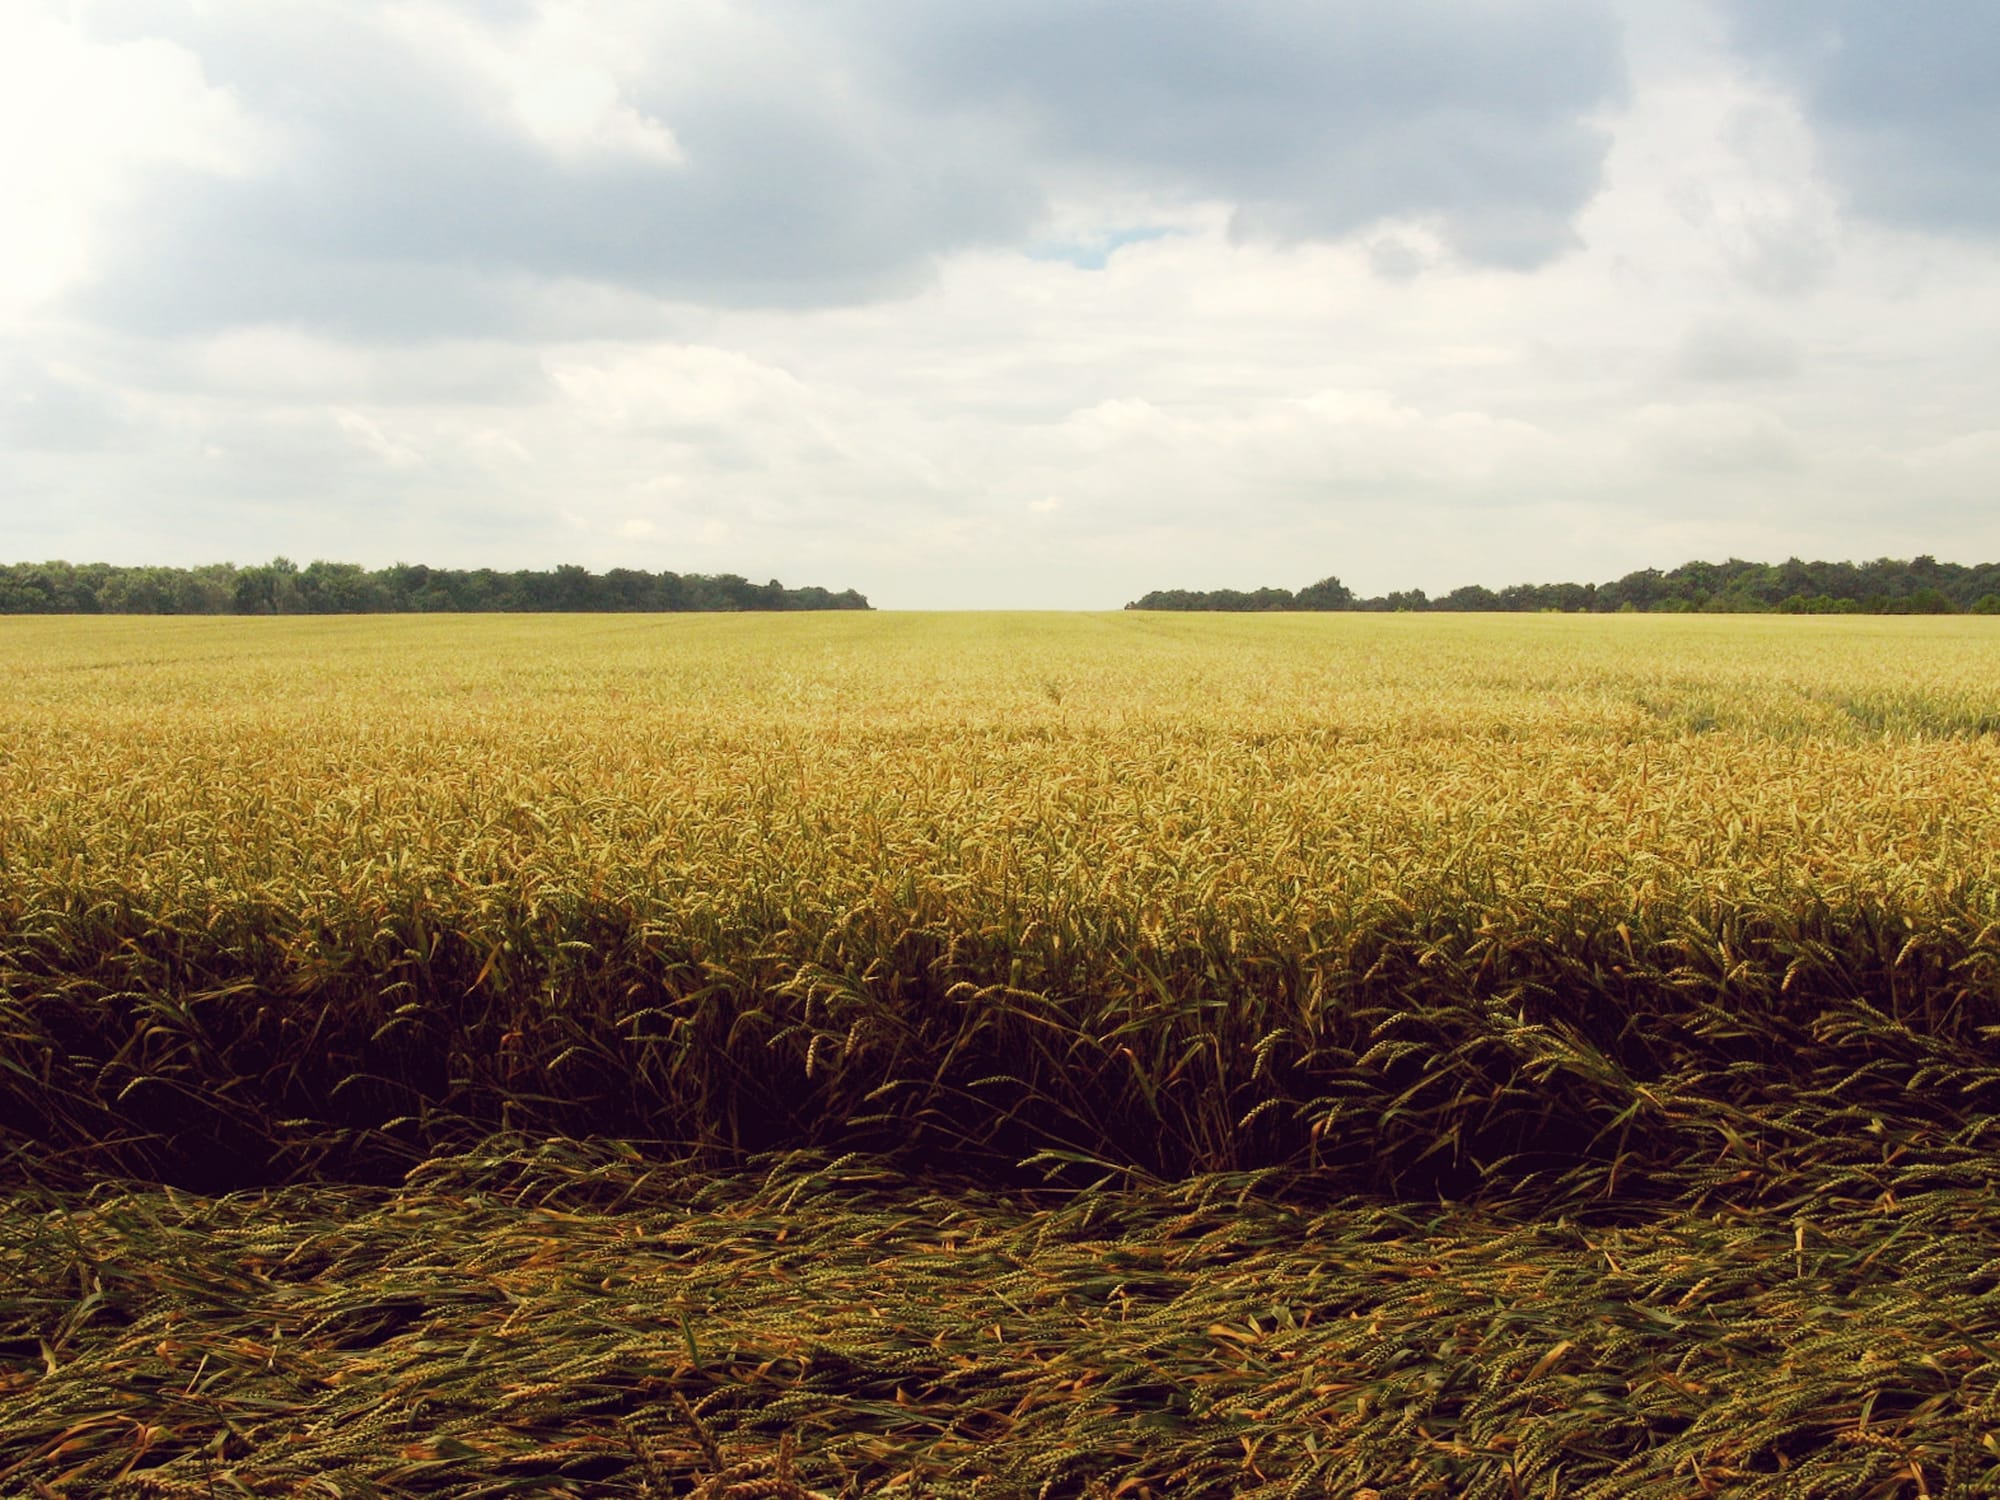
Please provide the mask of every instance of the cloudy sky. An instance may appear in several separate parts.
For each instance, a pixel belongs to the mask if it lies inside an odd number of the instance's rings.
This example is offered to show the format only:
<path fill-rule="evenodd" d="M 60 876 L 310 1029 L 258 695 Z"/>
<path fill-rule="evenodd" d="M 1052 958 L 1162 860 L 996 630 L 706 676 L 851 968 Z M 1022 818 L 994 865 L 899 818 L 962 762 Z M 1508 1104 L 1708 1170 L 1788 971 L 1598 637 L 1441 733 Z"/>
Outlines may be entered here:
<path fill-rule="evenodd" d="M 880 607 L 1115 607 L 1151 587 L 1299 586 L 1332 572 L 1363 592 L 1610 576 L 1704 556 L 2000 558 L 2000 12 L 1990 1 L 1424 0 L 979 0 L 5 0 L 0 35 L 0 560 L 428 562 L 463 566 L 633 565 L 859 587 Z"/>

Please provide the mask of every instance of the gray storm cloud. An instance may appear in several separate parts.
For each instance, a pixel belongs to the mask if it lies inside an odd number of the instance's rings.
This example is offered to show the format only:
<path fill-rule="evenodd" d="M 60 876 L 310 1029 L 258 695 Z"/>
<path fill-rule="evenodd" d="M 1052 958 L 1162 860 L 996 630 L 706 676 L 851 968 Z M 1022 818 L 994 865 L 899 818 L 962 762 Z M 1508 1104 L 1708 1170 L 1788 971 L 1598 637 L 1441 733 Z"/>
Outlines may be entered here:
<path fill-rule="evenodd" d="M 943 170 L 951 144 L 912 121 L 842 114 L 835 81 L 797 57 L 771 56 L 760 71 L 729 70 L 666 102 L 681 160 L 609 152 L 565 157 L 510 120 L 488 84 L 386 27 L 364 7 L 238 8 L 158 27 L 199 54 L 210 82 L 235 92 L 270 128 L 280 159 L 268 171 L 225 181 L 184 172 L 156 183 L 134 215 L 136 234 L 91 294 L 94 309 L 118 322 L 167 333 L 237 322 L 291 321 L 386 337 L 506 328 L 523 320 L 534 284 L 570 278 L 698 301 L 803 304 L 864 299 L 906 286 L 928 255 L 1020 232 L 1032 208 L 1018 184 L 993 178 L 968 148 L 963 171 Z"/>
<path fill-rule="evenodd" d="M 1592 114 L 1622 99 L 1626 87 L 1620 37 L 1607 9 L 1566 0 L 1390 6 L 1253 0 L 1227 6 L 1050 0 L 951 11 L 905 0 L 857 0 L 836 9 L 878 42 L 879 64 L 894 70 L 896 91 L 925 110 L 974 109 L 1026 140 L 1030 167 L 1089 170 L 1104 179 L 1219 200 L 1235 207 L 1238 232 L 1284 239 L 1336 238 L 1388 217 L 1435 219 L 1455 248 L 1475 262 L 1531 268 L 1572 245 L 1571 221 L 1598 187 L 1608 137 L 1591 123 Z"/>
<path fill-rule="evenodd" d="M 1723 7 L 1739 47 L 1796 93 L 1814 126 L 1827 166 L 1858 213 L 1886 222 L 1922 229 L 1988 235 L 2000 233 L 2000 116 L 2000 10 L 1985 0 L 1929 0 L 1913 5 L 1885 5 L 1866 0 L 1828 0 L 1812 5 L 1780 5 L 1761 0 L 1728 0 Z"/>
<path fill-rule="evenodd" d="M 535 286 L 567 280 L 716 305 L 812 306 L 873 300 L 920 286 L 935 258 L 966 246 L 1027 244 L 1056 195 L 1101 190 L 1158 203 L 1221 203 L 1241 236 L 1289 241 L 1339 238 L 1386 219 L 1419 219 L 1470 262 L 1530 269 L 1574 244 L 1573 220 L 1596 190 L 1607 142 L 1591 116 L 1623 96 L 1623 56 L 1608 13 L 1575 0 L 1462 0 L 1411 7 L 1259 0 L 1228 6 L 1033 3 L 960 9 L 877 0 L 807 6 L 779 1 L 681 32 L 669 19 L 647 37 L 660 65 L 627 68 L 626 103 L 672 136 L 674 155 L 560 153 L 520 127 L 486 80 L 363 5 L 123 6 L 115 31 L 165 37 L 195 52 L 210 83 L 234 93 L 266 128 L 275 159 L 249 176 L 162 175 L 131 210 L 131 232 L 86 296 L 93 313 L 118 325 L 171 334 L 236 323 L 288 322 L 395 338 L 505 328 L 527 319 Z M 502 39 L 532 14 L 525 7 L 478 5 L 465 16 Z"/>

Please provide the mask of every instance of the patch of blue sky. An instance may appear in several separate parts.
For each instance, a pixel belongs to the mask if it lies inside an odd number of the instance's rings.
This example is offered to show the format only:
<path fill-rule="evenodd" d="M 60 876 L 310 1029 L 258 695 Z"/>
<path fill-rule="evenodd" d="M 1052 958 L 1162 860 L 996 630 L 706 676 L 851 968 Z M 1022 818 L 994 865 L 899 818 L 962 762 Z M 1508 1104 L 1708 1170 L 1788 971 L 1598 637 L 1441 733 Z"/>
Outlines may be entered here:
<path fill-rule="evenodd" d="M 1112 253 L 1125 246 L 1161 239 L 1175 231 L 1164 227 L 1138 226 L 1089 237 L 1042 241 L 1027 247 L 1026 254 L 1032 259 L 1042 261 L 1060 261 L 1084 270 L 1104 270 Z"/>

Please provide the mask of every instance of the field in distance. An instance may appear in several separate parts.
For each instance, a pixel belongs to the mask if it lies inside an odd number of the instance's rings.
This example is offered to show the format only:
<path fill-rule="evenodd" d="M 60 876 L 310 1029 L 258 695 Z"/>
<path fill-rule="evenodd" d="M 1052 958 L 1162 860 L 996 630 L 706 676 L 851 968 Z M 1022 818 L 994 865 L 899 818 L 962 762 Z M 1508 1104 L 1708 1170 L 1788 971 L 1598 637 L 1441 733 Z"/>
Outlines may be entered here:
<path fill-rule="evenodd" d="M 312 1370 L 416 1368 L 457 1325 L 482 1340 L 463 1279 L 384 1267 L 519 1243 L 485 1282 L 587 1323 L 566 1282 L 530 1274 L 545 1243 L 615 1276 L 623 1226 L 645 1225 L 708 1300 L 633 1290 L 625 1343 L 568 1384 L 548 1339 L 531 1340 L 445 1401 L 464 1421 L 434 1454 L 414 1424 L 373 1445 L 311 1450 L 365 1493 L 445 1492 L 458 1465 L 576 1493 L 673 1493 L 750 1461 L 739 1482 L 983 1494 L 1331 1492 L 1685 1494 L 1732 1483 L 1824 1495 L 1950 1493 L 1993 1465 L 2000 1147 L 2000 625 L 1969 618 L 891 615 L 0 619 L 0 1145 L 20 1251 L 0 1265 L 0 1390 L 28 1416 L 0 1484 L 130 1472 L 290 1483 L 342 1397 L 299 1377 L 241 1440 L 214 1414 L 118 1426 L 180 1367 L 158 1320 L 209 1328 L 221 1370 L 253 1326 L 287 1326 Z M 124 1265 L 119 1320 L 75 1321 L 73 1287 Z M 762 1257 L 803 1280 L 767 1308 L 723 1273 Z M 876 1352 L 843 1308 L 874 1295 L 897 1308 Z M 1040 1354 L 964 1344 L 991 1314 Z M 1353 1326 L 1301 1320 L 1300 1285 Z M 1426 1311 L 1397 1267 L 1441 1277 Z M 195 1295 L 190 1256 L 233 1292 Z M 506 1407 L 507 1369 L 544 1404 Z"/>

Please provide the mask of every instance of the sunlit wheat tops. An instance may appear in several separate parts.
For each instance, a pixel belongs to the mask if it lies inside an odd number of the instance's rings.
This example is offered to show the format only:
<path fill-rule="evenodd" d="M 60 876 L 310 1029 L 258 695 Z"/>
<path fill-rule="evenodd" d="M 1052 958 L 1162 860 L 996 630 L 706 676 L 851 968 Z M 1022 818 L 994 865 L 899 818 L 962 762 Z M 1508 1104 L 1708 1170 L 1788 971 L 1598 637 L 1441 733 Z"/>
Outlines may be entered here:
<path fill-rule="evenodd" d="M 721 1148 L 926 1142 L 1007 1162 L 1050 1150 L 1149 1173 L 1347 1162 L 1346 1171 L 1456 1170 L 1517 1149 L 1524 1122 L 1561 1123 L 1577 1150 L 1680 1066 L 1720 1064 L 1859 1021 L 1944 1044 L 1994 1022 L 2000 820 L 2000 646 L 1986 620 L 1196 619 L 1124 617 L 1 622 L 0 883 L 9 1119 L 41 1159 L 149 1170 L 220 1160 L 233 1181 L 284 1175 L 314 1152 L 412 1146 L 495 1125 L 674 1138 Z"/>

